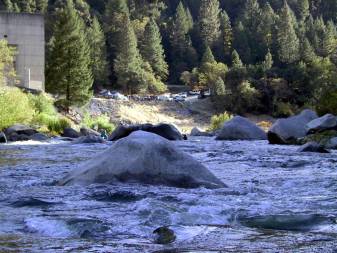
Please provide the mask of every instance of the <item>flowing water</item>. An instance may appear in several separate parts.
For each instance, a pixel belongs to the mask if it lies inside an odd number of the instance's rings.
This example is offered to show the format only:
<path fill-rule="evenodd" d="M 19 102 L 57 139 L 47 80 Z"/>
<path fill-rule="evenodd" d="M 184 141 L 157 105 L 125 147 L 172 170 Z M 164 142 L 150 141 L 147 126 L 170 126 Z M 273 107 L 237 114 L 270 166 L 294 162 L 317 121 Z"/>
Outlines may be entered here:
<path fill-rule="evenodd" d="M 134 184 L 92 185 L 87 187 L 79 186 L 57 186 L 56 182 L 83 161 L 89 159 L 109 147 L 109 144 L 87 145 L 72 145 L 68 143 L 56 142 L 43 144 L 31 142 L 0 146 L 0 252 L 211 252 L 337 252 L 337 151 L 329 154 L 297 153 L 295 146 L 273 146 L 264 141 L 250 142 L 218 142 L 210 138 L 194 138 L 188 141 L 176 143 L 181 149 L 190 154 L 207 166 L 213 173 L 227 184 L 228 188 L 211 190 L 203 188 L 195 189 L 182 189 L 160 186 Z M 174 243 L 167 245 L 154 244 L 153 230 L 162 226 L 168 226 L 175 231 L 177 238 Z"/>

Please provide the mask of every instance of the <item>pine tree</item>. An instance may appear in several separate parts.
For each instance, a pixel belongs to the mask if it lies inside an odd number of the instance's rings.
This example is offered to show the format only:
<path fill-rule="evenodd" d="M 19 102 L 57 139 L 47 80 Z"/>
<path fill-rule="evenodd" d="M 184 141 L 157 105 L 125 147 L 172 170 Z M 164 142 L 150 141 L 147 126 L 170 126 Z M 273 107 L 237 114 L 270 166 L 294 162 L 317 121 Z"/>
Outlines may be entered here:
<path fill-rule="evenodd" d="M 214 56 L 210 47 L 208 46 L 207 46 L 205 51 L 202 57 L 201 63 L 201 67 L 208 63 L 214 63 L 216 62 Z"/>
<path fill-rule="evenodd" d="M 302 60 L 306 63 L 310 63 L 314 61 L 317 57 L 314 50 L 309 41 L 308 38 L 305 37 L 302 43 L 301 44 L 301 60 Z"/>
<path fill-rule="evenodd" d="M 48 0 L 36 0 L 36 11 L 40 13 L 45 13 L 47 11 L 48 5 Z"/>
<path fill-rule="evenodd" d="M 260 45 L 261 50 L 261 54 L 268 52 L 268 50 L 270 50 L 274 49 L 275 33 L 276 33 L 275 29 L 277 17 L 274 11 L 270 5 L 269 2 L 262 7 L 261 14 L 260 22 L 257 28 L 257 33 L 256 35 Z"/>
<path fill-rule="evenodd" d="M 189 9 L 190 8 L 185 8 L 186 18 L 187 20 L 188 32 L 192 30 L 194 26 L 194 21 L 191 13 Z"/>
<path fill-rule="evenodd" d="M 309 16 L 310 12 L 309 7 L 310 7 L 309 5 L 309 1 L 307 0 L 298 0 L 297 3 L 297 12 L 300 20 L 302 21 L 306 20 Z"/>
<path fill-rule="evenodd" d="M 232 53 L 232 67 L 236 68 L 240 68 L 243 67 L 243 64 L 237 51 L 235 49 Z"/>
<path fill-rule="evenodd" d="M 88 101 L 92 95 L 91 87 L 92 89 L 93 80 L 90 65 L 90 50 L 86 38 L 84 30 L 84 23 L 77 13 L 72 0 L 68 0 L 64 8 L 58 10 L 53 31 L 53 36 L 50 45 L 51 45 L 46 74 L 47 83 L 47 90 L 54 93 L 65 96 L 64 102 L 67 107 L 71 105 L 81 105 Z"/>
<path fill-rule="evenodd" d="M 232 49 L 233 37 L 233 33 L 230 19 L 226 11 L 223 11 L 221 15 L 221 27 L 223 47 L 224 54 L 225 58 L 228 58 L 230 56 Z"/>
<path fill-rule="evenodd" d="M 162 44 L 162 40 L 159 28 L 155 20 L 151 19 L 148 23 L 145 28 L 144 35 L 144 41 L 141 52 L 144 60 L 148 62 L 152 68 L 155 74 L 163 80 L 167 79 L 168 73 L 168 66 L 165 60 L 165 56 L 164 51 Z"/>
<path fill-rule="evenodd" d="M 199 31 L 202 44 L 205 47 L 209 46 L 213 48 L 216 44 L 217 43 L 221 33 L 220 32 L 220 14 L 219 1 L 217 0 L 201 0 L 199 15 Z"/>
<path fill-rule="evenodd" d="M 95 85 L 105 85 L 107 81 L 108 77 L 108 64 L 107 59 L 106 42 L 104 33 L 98 20 L 95 16 L 92 22 L 92 26 L 87 29 L 87 36 L 90 47 L 91 57 L 91 67 Z"/>
<path fill-rule="evenodd" d="M 294 62 L 299 59 L 299 40 L 295 31 L 293 22 L 293 18 L 291 14 L 291 11 L 286 1 L 285 1 L 280 13 L 277 36 L 278 54 L 279 60 L 283 63 L 289 64 Z"/>
<path fill-rule="evenodd" d="M 6 9 L 6 11 L 10 12 L 14 12 L 14 6 L 12 2 L 10 1 L 12 0 L 4 0 L 4 4 Z"/>
<path fill-rule="evenodd" d="M 336 28 L 333 22 L 332 21 L 328 21 L 325 31 L 322 35 L 322 49 L 321 47 L 323 57 L 327 57 L 331 55 L 335 50 L 337 47 L 337 43 Z"/>
<path fill-rule="evenodd" d="M 262 64 L 264 72 L 265 71 L 269 70 L 271 69 L 273 65 L 273 61 L 272 54 L 271 55 L 270 51 L 268 51 Z"/>
<path fill-rule="evenodd" d="M 249 63 L 251 60 L 251 51 L 249 43 L 249 39 L 247 35 L 247 32 L 242 23 L 240 22 L 241 21 L 237 22 L 234 28 L 234 48 L 235 46 L 238 53 L 242 58 L 245 63 Z"/>
<path fill-rule="evenodd" d="M 139 76 L 141 72 L 142 66 L 142 60 L 139 52 L 137 43 L 137 39 L 130 20 L 128 16 L 124 16 L 124 32 L 119 34 L 121 36 L 120 39 L 125 43 L 119 44 L 117 51 L 117 55 L 114 61 L 114 67 L 118 82 L 121 87 L 123 87 L 123 90 L 130 94 L 135 93 L 141 90 L 146 90 L 148 87 L 141 87 L 141 83 L 138 82 Z"/>
<path fill-rule="evenodd" d="M 171 62 L 171 69 L 173 74 L 170 79 L 175 82 L 180 78 L 180 74 L 185 71 L 191 69 L 196 64 L 197 58 L 196 52 L 192 45 L 191 39 L 189 34 L 190 28 L 191 28 L 186 10 L 181 1 L 177 7 L 176 12 L 174 16 L 170 34 L 170 44 L 171 52 L 170 56 Z"/>

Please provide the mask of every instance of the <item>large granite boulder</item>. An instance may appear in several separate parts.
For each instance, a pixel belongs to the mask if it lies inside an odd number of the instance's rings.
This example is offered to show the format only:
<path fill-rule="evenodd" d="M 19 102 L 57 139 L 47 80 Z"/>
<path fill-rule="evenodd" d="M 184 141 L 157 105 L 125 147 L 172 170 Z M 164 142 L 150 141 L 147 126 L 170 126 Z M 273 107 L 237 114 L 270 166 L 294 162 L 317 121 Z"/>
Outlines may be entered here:
<path fill-rule="evenodd" d="M 166 124 L 162 123 L 157 125 L 147 124 L 134 125 L 126 126 L 121 125 L 117 127 L 115 131 L 110 135 L 109 140 L 111 141 L 115 141 L 128 136 L 133 132 L 138 131 L 143 131 L 153 133 L 158 135 L 169 140 L 175 141 L 176 140 L 182 140 L 185 138 L 184 137 L 179 131 L 176 127 L 171 124 Z"/>
<path fill-rule="evenodd" d="M 219 140 L 266 140 L 267 138 L 266 133 L 260 128 L 252 122 L 249 120 L 245 118 L 240 116 L 237 116 L 232 119 L 224 123 L 224 124 L 218 133 L 216 139 Z"/>
<path fill-rule="evenodd" d="M 80 134 L 83 136 L 100 136 L 102 135 L 98 132 L 89 128 L 83 127 L 80 130 Z"/>
<path fill-rule="evenodd" d="M 328 130 L 332 130 L 336 129 L 337 131 L 337 117 L 331 114 L 327 114 L 319 118 L 313 120 L 309 122 L 306 126 L 307 134 L 313 134 L 318 132 L 322 132 Z"/>
<path fill-rule="evenodd" d="M 304 110 L 300 114 L 288 118 L 282 119 L 277 120 L 272 126 L 268 132 L 268 139 L 271 144 L 291 144 L 295 143 L 298 138 L 302 138 L 306 136 L 307 132 L 306 125 L 313 120 L 318 118 L 317 114 L 311 110 Z"/>
<path fill-rule="evenodd" d="M 8 141 L 12 142 L 19 141 L 26 141 L 31 139 L 30 136 L 32 136 L 37 133 L 38 133 L 36 130 L 28 126 L 20 124 L 17 124 L 5 129 L 4 133 L 6 136 Z"/>
<path fill-rule="evenodd" d="M 36 133 L 36 134 L 30 136 L 30 139 L 36 141 L 43 141 L 41 142 L 49 140 L 49 137 L 44 134 L 40 133 Z"/>
<path fill-rule="evenodd" d="M 61 185 L 78 184 L 107 183 L 116 181 L 127 182 L 139 182 L 148 184 L 173 186 L 187 188 L 193 188 L 201 186 L 212 188 L 224 187 L 225 185 L 209 171 L 206 167 L 189 155 L 180 150 L 171 142 L 166 139 L 155 134 L 142 131 L 136 131 L 128 136 L 117 141 L 106 151 L 85 163 L 70 173 L 58 183 Z"/>
<path fill-rule="evenodd" d="M 62 137 L 74 138 L 78 138 L 81 137 L 81 134 L 74 129 L 69 127 L 68 127 L 64 129 L 63 132 Z"/>
<path fill-rule="evenodd" d="M 321 145 L 316 142 L 311 142 L 307 143 L 300 147 L 297 151 L 300 152 L 307 152 L 324 153 L 329 153 L 329 151 L 328 151 L 324 148 L 325 147 Z"/>
<path fill-rule="evenodd" d="M 89 135 L 87 136 L 83 136 L 76 139 L 71 143 L 76 144 L 88 144 L 101 143 L 105 143 L 105 141 L 102 137 L 94 135 Z"/>
<path fill-rule="evenodd" d="M 2 132 L 0 132 L 0 143 L 7 143 L 7 139 L 6 135 Z"/>
<path fill-rule="evenodd" d="M 197 127 L 194 127 L 191 131 L 190 136 L 196 136 L 201 137 L 199 136 L 204 136 L 208 137 L 213 136 L 213 134 L 208 132 L 203 131 Z"/>

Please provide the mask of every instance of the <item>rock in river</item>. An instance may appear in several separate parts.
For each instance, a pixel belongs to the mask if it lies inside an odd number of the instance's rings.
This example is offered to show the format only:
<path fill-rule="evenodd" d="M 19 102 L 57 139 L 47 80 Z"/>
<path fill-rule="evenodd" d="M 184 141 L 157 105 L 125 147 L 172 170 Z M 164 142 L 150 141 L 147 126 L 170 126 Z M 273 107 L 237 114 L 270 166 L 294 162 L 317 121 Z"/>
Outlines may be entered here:
<path fill-rule="evenodd" d="M 172 141 L 178 140 L 182 140 L 185 138 L 184 137 L 174 125 L 162 123 L 157 125 L 147 124 L 134 125 L 126 126 L 121 125 L 110 135 L 109 140 L 111 141 L 115 141 L 120 139 L 126 137 L 135 131 L 139 131 L 139 130 L 156 134 L 162 137 Z"/>
<path fill-rule="evenodd" d="M 323 153 L 329 153 L 329 151 L 328 151 L 324 148 L 325 147 L 315 142 L 310 142 L 308 143 L 307 143 L 300 147 L 297 151 L 300 152 L 306 152 Z"/>
<path fill-rule="evenodd" d="M 318 117 L 316 113 L 310 110 L 304 110 L 298 115 L 294 116 L 284 119 L 280 119 L 275 122 L 272 126 L 268 132 L 268 139 L 271 144 L 293 144 L 299 138 L 305 137 L 307 133 L 306 125 L 310 122 Z"/>
<path fill-rule="evenodd" d="M 115 142 L 109 149 L 85 163 L 79 168 L 74 170 L 59 182 L 60 185 L 77 184 L 107 183 L 115 181 L 128 182 L 138 182 L 157 185 L 158 184 L 186 188 L 193 188 L 202 186 L 210 188 L 216 188 L 225 187 L 225 184 L 213 175 L 206 167 L 189 155 L 180 150 L 172 143 L 156 134 L 140 131 L 136 131 L 127 137 Z"/>
<path fill-rule="evenodd" d="M 266 134 L 262 129 L 257 126 L 252 122 L 245 118 L 240 116 L 236 116 L 231 120 L 225 123 L 219 132 L 216 139 L 219 140 L 265 140 L 267 139 Z"/>
<path fill-rule="evenodd" d="M 337 117 L 331 114 L 327 114 L 319 118 L 313 120 L 306 125 L 307 130 L 307 134 L 313 134 L 317 132 L 320 132 L 328 130 L 337 130 Z"/>

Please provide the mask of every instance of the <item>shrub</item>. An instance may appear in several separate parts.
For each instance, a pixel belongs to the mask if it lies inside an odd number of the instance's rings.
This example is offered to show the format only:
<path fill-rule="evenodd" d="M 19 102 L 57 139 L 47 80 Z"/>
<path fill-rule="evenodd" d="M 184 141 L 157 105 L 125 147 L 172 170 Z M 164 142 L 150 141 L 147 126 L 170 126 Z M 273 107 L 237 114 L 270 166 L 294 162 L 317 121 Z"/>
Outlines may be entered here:
<path fill-rule="evenodd" d="M 294 114 L 293 107 L 290 103 L 278 102 L 275 105 L 276 109 L 273 114 L 274 117 L 288 117 Z"/>
<path fill-rule="evenodd" d="M 224 112 L 224 113 L 217 115 L 212 116 L 211 120 L 211 124 L 209 129 L 210 131 L 214 131 L 220 129 L 224 123 L 230 120 L 233 116 L 227 112 Z"/>
<path fill-rule="evenodd" d="M 50 132 L 54 133 L 59 134 L 63 133 L 64 129 L 72 126 L 69 120 L 65 118 L 52 117 L 48 119 L 48 122 L 46 122 L 47 127 Z"/>
<path fill-rule="evenodd" d="M 0 90 L 0 129 L 3 129 L 17 123 L 21 123 L 23 124 L 28 123 L 32 120 L 34 113 L 34 109 L 31 104 L 27 95 L 17 88 L 3 87 Z"/>
<path fill-rule="evenodd" d="M 336 115 L 337 115 L 337 89 L 334 91 L 330 91 L 323 94 L 319 100 L 316 108 L 319 114 L 322 115 L 329 113 Z"/>
<path fill-rule="evenodd" d="M 57 113 L 57 112 L 54 106 L 54 102 L 52 98 L 46 94 L 44 93 L 42 93 L 38 95 L 28 94 L 29 99 L 37 114 L 41 114 L 42 113 L 48 115 L 56 115 Z"/>
<path fill-rule="evenodd" d="M 84 117 L 82 123 L 83 126 L 96 130 L 105 130 L 109 133 L 111 133 L 115 128 L 115 126 L 111 123 L 109 118 L 107 115 L 103 115 L 95 117 L 90 116 L 88 113 L 84 115 Z"/>

